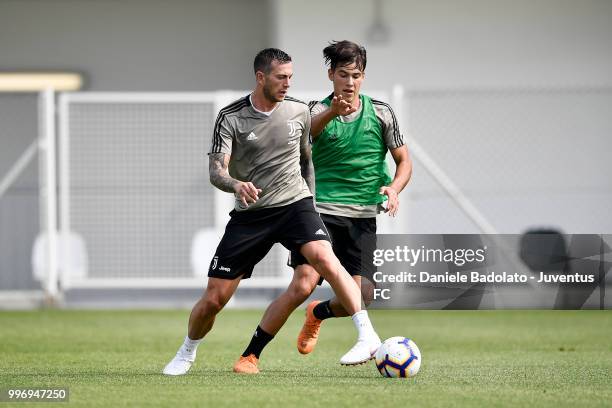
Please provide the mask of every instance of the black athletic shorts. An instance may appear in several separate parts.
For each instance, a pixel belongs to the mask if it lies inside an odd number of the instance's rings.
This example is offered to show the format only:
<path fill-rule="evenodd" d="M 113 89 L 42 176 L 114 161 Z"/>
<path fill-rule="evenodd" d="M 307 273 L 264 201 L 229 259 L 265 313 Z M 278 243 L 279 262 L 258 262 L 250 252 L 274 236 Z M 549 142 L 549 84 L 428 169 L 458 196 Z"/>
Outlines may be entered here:
<path fill-rule="evenodd" d="M 376 218 L 355 218 L 325 214 L 321 214 L 321 217 L 330 234 L 334 253 L 351 276 L 358 275 L 364 277 L 373 282 L 372 278 L 377 269 L 373 263 L 373 253 L 376 248 Z M 291 251 L 288 262 L 288 266 L 295 268 L 299 265 L 308 263 L 307 261 L 299 251 Z"/>
<path fill-rule="evenodd" d="M 330 241 L 329 234 L 321 218 L 315 209 L 312 196 L 285 206 L 240 212 L 232 211 L 230 214 L 231 218 L 227 225 L 223 236 L 217 248 L 209 268 L 208 276 L 225 279 L 234 279 L 242 275 L 242 279 L 246 279 L 251 276 L 254 266 L 263 259 L 275 243 L 280 243 L 287 249 L 298 253 L 302 245 L 310 241 L 323 240 Z"/>

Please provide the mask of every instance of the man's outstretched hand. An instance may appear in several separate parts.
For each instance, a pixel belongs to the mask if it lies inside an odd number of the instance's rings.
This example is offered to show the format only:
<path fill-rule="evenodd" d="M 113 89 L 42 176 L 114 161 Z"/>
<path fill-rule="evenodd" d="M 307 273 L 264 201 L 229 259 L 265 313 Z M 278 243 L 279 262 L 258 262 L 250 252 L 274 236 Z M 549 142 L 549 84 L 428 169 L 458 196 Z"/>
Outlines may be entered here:
<path fill-rule="evenodd" d="M 345 116 L 357 111 L 357 107 L 353 107 L 349 102 L 343 99 L 342 95 L 337 95 L 339 96 L 334 96 L 331 102 L 330 108 L 334 114 L 341 116 Z"/>

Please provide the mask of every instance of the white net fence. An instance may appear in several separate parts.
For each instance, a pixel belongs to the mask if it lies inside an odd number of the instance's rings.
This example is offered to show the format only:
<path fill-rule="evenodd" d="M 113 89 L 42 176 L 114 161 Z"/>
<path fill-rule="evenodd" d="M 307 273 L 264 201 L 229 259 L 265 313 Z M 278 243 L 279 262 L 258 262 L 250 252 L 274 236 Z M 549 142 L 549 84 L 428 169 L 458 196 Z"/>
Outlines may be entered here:
<path fill-rule="evenodd" d="M 207 175 L 205 164 L 206 135 L 211 131 L 213 107 L 210 103 L 171 104 L 123 103 L 75 103 L 70 105 L 70 228 L 85 237 L 89 255 L 89 276 L 109 278 L 136 277 L 182 277 L 191 276 L 189 261 L 190 240 L 199 228 L 214 227 L 212 189 L 206 181 Z"/>
<path fill-rule="evenodd" d="M 39 213 L 39 190 L 43 180 L 39 180 L 38 149 L 36 143 L 39 131 L 39 96 L 33 93 L 0 93 L 0 292 L 20 290 L 40 290 L 40 284 L 34 280 L 31 271 L 30 252 L 34 241 L 41 227 L 39 220 L 44 214 Z"/>
<path fill-rule="evenodd" d="M 74 287 L 89 281 L 88 286 L 115 281 L 115 286 L 132 279 L 142 285 L 162 287 L 172 280 L 187 280 L 188 285 L 202 286 L 207 267 L 225 226 L 226 215 L 231 209 L 231 199 L 220 197 L 229 195 L 216 190 L 209 182 L 207 157 L 218 107 L 212 94 L 159 97 L 143 95 L 135 98 L 130 94 L 96 96 L 90 95 L 65 95 L 64 124 L 61 136 L 64 144 L 60 158 L 65 169 L 61 182 L 66 190 L 62 202 L 62 228 L 77 234 L 84 242 L 88 260 L 86 275 L 66 277 L 66 282 Z M 257 267 L 255 277 L 273 277 L 287 275 L 280 267 L 284 253 L 276 247 Z"/>
<path fill-rule="evenodd" d="M 612 116 L 608 113 L 612 102 L 612 89 L 546 89 L 408 92 L 404 104 L 404 127 L 453 181 L 462 192 L 500 233 L 520 233 L 531 227 L 555 227 L 567 233 L 598 233 L 612 231 L 612 184 L 609 176 L 612 172 Z M 413 179 L 406 194 L 409 199 L 406 211 L 402 213 L 404 233 L 472 233 L 481 232 L 427 172 L 417 157 Z"/>

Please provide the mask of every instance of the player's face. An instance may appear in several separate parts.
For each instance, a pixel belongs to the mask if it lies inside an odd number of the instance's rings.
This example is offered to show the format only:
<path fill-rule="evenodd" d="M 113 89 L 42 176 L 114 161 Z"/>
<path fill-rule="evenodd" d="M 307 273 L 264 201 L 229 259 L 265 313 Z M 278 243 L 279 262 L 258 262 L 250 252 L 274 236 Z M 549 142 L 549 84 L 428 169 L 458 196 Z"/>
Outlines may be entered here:
<path fill-rule="evenodd" d="M 271 102 L 279 102 L 283 101 L 288 91 L 293 73 L 291 62 L 281 64 L 277 61 L 273 61 L 271 65 L 271 69 L 270 73 L 266 75 L 264 74 L 262 78 L 263 93 L 266 99 L 267 99 Z"/>
<path fill-rule="evenodd" d="M 347 102 L 352 103 L 356 100 L 358 100 L 361 84 L 365 77 L 365 73 L 359 69 L 357 67 L 355 63 L 338 67 L 334 70 L 329 69 L 328 72 L 329 79 L 333 82 L 334 92 L 336 96 L 341 95 Z"/>

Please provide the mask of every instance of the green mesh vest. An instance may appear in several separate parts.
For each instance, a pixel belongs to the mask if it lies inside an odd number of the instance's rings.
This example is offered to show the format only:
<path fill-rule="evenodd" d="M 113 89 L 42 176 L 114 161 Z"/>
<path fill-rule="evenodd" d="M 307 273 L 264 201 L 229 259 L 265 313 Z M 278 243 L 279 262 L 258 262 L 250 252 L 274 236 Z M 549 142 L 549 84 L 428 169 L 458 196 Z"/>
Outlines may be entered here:
<path fill-rule="evenodd" d="M 336 118 L 330 121 L 312 145 L 312 157 L 315 170 L 316 188 L 316 202 L 358 205 L 372 205 L 381 203 L 386 200 L 386 196 L 379 194 L 380 187 L 389 184 L 391 180 L 385 159 L 387 148 L 383 140 L 381 127 L 370 98 L 364 95 L 359 95 L 362 108 L 361 113 L 357 119 L 349 123 L 345 123 Z M 321 102 L 330 107 L 331 101 L 329 97 Z"/>

